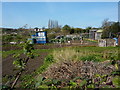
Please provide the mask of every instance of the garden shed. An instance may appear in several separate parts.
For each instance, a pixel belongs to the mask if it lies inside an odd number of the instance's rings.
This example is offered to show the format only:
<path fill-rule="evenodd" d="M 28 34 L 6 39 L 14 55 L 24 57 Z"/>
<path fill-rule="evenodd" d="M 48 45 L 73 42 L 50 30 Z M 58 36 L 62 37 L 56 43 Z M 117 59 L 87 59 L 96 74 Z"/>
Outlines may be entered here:
<path fill-rule="evenodd" d="M 47 43 L 47 32 L 41 30 L 37 28 L 34 30 L 36 31 L 35 35 L 31 35 L 31 38 L 27 39 L 31 41 L 30 43 L 32 44 L 36 44 L 34 43 L 39 44 L 43 44 Z"/>
<path fill-rule="evenodd" d="M 111 46 L 115 47 L 116 45 L 116 41 L 113 39 L 99 39 L 98 42 L 98 46 L 101 47 L 107 47 Z"/>
<path fill-rule="evenodd" d="M 89 33 L 89 38 L 95 40 L 101 39 L 102 34 L 103 30 L 99 29 L 100 30 L 94 29 L 92 30 L 90 30 Z"/>

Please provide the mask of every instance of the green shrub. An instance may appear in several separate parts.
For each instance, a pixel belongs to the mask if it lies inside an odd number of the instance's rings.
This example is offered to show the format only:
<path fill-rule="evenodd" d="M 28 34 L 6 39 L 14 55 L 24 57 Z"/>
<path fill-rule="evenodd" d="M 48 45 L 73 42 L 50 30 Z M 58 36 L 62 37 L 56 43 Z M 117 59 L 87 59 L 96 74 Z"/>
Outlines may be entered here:
<path fill-rule="evenodd" d="M 71 79 L 69 85 L 73 87 L 76 87 L 77 85 L 77 83 L 72 81 Z"/>
<path fill-rule="evenodd" d="M 54 62 L 54 60 L 53 55 L 48 55 L 45 59 L 44 63 L 45 62 L 46 63 L 50 63 Z"/>

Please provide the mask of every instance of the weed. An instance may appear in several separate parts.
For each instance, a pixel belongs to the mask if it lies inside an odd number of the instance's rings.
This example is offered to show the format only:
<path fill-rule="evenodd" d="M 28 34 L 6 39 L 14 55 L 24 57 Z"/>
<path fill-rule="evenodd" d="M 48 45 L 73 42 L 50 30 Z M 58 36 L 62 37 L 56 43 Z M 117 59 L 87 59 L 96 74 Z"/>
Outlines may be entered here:
<path fill-rule="evenodd" d="M 119 80 L 120 77 L 119 76 L 115 76 L 117 77 L 114 77 L 112 81 L 113 82 L 113 86 L 114 85 L 118 88 L 120 88 L 120 78 Z"/>
<path fill-rule="evenodd" d="M 34 88 L 35 86 L 34 87 L 35 79 L 34 80 L 33 75 L 25 75 L 20 78 L 20 79 L 22 82 L 20 84 L 21 87 L 24 88 Z"/>
<path fill-rule="evenodd" d="M 88 55 L 90 56 L 85 56 L 80 58 L 80 60 L 87 61 L 96 61 L 94 62 L 99 61 L 100 61 L 100 59 L 93 55 Z"/>
<path fill-rule="evenodd" d="M 52 55 L 49 55 L 45 58 L 44 63 L 53 63 L 54 61 L 54 59 Z"/>

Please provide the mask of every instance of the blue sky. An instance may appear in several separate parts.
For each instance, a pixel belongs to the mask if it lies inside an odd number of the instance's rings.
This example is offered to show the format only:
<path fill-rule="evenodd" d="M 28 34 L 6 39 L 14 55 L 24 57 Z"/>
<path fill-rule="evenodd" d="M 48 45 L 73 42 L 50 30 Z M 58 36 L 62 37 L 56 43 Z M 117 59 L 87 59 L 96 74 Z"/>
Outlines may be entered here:
<path fill-rule="evenodd" d="M 2 5 L 2 21 L 3 27 L 8 27 L 17 28 L 21 27 L 26 24 L 28 24 L 28 27 L 47 27 L 49 18 L 50 19 L 55 20 L 57 20 L 59 24 L 63 26 L 66 24 L 71 25 L 69 26 L 74 27 L 85 28 L 89 26 L 96 27 L 100 27 L 103 20 L 107 18 L 109 18 L 110 21 L 118 21 L 118 3 L 116 2 L 15 2 L 3 2 Z"/>

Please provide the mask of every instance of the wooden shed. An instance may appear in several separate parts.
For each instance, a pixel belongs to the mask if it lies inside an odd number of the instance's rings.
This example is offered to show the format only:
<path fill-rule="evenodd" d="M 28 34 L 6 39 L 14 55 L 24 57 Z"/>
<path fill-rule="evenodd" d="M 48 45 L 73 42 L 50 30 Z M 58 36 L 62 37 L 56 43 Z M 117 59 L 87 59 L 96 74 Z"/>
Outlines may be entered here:
<path fill-rule="evenodd" d="M 98 42 L 98 46 L 101 47 L 109 47 L 110 46 L 115 47 L 116 45 L 116 41 L 113 39 L 99 39 Z"/>

